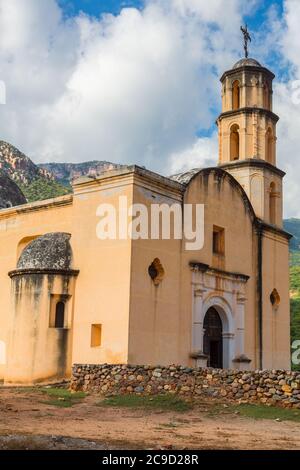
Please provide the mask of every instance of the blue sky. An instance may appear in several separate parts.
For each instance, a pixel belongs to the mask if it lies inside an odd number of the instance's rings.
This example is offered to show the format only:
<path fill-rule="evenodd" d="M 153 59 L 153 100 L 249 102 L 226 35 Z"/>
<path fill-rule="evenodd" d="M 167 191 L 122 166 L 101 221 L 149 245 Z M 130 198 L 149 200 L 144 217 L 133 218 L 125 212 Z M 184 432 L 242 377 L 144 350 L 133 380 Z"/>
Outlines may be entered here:
<path fill-rule="evenodd" d="M 146 0 L 59 0 L 59 3 L 64 9 L 68 15 L 76 15 L 80 10 L 86 13 L 97 17 L 99 14 L 106 13 L 118 14 L 122 8 L 129 7 L 142 8 Z M 283 9 L 283 0 L 273 0 L 271 3 L 270 0 L 263 0 L 256 10 L 254 16 L 249 16 L 246 18 L 250 26 L 255 29 L 259 27 L 262 18 L 266 13 L 272 2 L 275 7 L 275 4 L 282 13 Z"/>
<path fill-rule="evenodd" d="M 125 7 L 130 7 L 141 8 L 144 2 L 144 0 L 84 0 L 59 0 L 59 4 L 63 7 L 67 15 L 75 15 L 82 11 L 90 15 L 98 17 L 100 14 L 105 13 L 119 14 L 120 10 Z"/>
<path fill-rule="evenodd" d="M 68 16 L 75 16 L 81 11 L 92 16 L 98 17 L 100 15 L 104 13 L 111 13 L 115 15 L 119 14 L 122 8 L 131 7 L 142 9 L 147 0 L 58 0 L 58 2 Z M 270 0 L 261 0 L 257 2 L 257 7 L 253 9 L 253 14 L 245 16 L 245 20 L 253 31 L 258 30 L 265 19 L 270 7 L 271 3 L 277 10 L 281 16 L 283 12 L 283 0 L 274 0 L 270 2 Z M 241 0 L 244 1 L 248 0 Z"/>

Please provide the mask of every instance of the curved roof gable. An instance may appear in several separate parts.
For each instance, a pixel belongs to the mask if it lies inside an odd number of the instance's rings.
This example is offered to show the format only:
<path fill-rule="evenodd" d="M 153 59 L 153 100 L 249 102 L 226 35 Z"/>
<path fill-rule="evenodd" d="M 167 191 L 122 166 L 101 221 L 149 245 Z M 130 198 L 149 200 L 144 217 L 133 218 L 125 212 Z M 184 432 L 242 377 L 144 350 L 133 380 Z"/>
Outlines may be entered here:
<path fill-rule="evenodd" d="M 200 169 L 197 171 L 193 169 L 190 173 L 189 178 L 187 178 L 185 183 L 181 182 L 187 187 L 192 183 L 194 179 L 200 175 L 208 176 L 212 173 L 214 173 L 220 181 L 227 179 L 229 183 L 240 196 L 247 211 L 253 223 L 258 220 L 256 216 L 252 205 L 245 191 L 238 181 L 228 172 L 218 167 L 211 167 L 209 168 Z"/>

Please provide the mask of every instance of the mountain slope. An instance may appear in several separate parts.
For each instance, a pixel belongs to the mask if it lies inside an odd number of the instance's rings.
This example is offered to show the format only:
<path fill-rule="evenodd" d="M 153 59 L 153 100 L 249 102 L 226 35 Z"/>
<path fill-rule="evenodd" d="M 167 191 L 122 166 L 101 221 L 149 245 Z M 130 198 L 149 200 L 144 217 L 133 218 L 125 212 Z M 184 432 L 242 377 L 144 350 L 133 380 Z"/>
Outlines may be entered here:
<path fill-rule="evenodd" d="M 0 141 L 0 173 L 9 176 L 18 185 L 29 202 L 41 200 L 66 194 L 70 191 L 57 181 L 54 175 L 45 168 L 41 168 L 36 165 L 24 154 L 12 145 L 4 141 Z"/>
<path fill-rule="evenodd" d="M 76 178 L 87 175 L 90 176 L 96 176 L 100 174 L 104 171 L 123 167 L 120 165 L 105 161 L 94 161 L 79 163 L 49 163 L 37 165 L 33 163 L 31 159 L 12 145 L 4 141 L 0 141 L 0 174 L 9 176 L 19 187 L 29 202 L 37 201 L 60 196 L 72 192 L 71 181 Z"/>
<path fill-rule="evenodd" d="M 284 221 L 284 228 L 295 237 L 290 241 L 290 295 L 291 317 L 291 344 L 295 341 L 300 339 L 300 219 L 292 218 Z M 300 369 L 300 366 L 294 366 L 295 369 Z"/>
<path fill-rule="evenodd" d="M 10 177 L 3 173 L 0 173 L 0 209 L 3 209 L 24 204 L 27 202 L 25 197 L 18 186 Z"/>
<path fill-rule="evenodd" d="M 291 324 L 291 342 L 293 345 L 293 342 L 300 339 L 300 251 L 291 251 L 290 256 L 290 290 Z M 296 368 L 300 370 L 300 366 L 294 368 Z"/>
<path fill-rule="evenodd" d="M 122 168 L 123 165 L 113 163 L 105 161 L 88 161 L 90 162 L 76 163 L 54 163 L 38 164 L 39 168 L 54 175 L 59 182 L 67 187 L 70 187 L 70 183 L 73 179 L 78 178 L 82 176 L 96 176 L 100 174 L 104 171 L 115 169 Z"/>
<path fill-rule="evenodd" d="M 55 178 L 51 173 L 44 169 L 40 168 L 31 161 L 24 153 L 20 152 L 17 148 L 10 144 L 4 141 L 0 141 L 0 166 L 1 170 L 7 174 L 11 179 L 18 183 L 26 185 L 35 179 L 42 177 L 52 182 Z"/>
<path fill-rule="evenodd" d="M 292 218 L 284 220 L 284 227 L 286 231 L 290 232 L 293 236 L 294 237 L 290 242 L 290 249 L 293 250 L 300 250 L 300 219 Z"/>

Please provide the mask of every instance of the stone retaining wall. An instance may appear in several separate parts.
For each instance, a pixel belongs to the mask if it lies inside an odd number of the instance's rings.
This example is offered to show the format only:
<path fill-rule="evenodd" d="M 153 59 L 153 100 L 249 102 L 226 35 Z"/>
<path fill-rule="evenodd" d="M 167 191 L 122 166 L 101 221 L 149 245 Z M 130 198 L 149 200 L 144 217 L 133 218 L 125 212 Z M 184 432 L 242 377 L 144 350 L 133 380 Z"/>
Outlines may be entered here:
<path fill-rule="evenodd" d="M 285 371 L 281 370 L 249 371 L 206 369 L 195 369 L 179 366 L 160 367 L 123 365 L 77 365 L 73 366 L 71 386 L 73 390 L 81 390 L 105 395 L 134 393 L 152 395 L 170 393 L 190 398 L 208 396 L 243 403 L 259 403 L 270 404 L 288 407 L 300 408 L 300 372 Z"/>

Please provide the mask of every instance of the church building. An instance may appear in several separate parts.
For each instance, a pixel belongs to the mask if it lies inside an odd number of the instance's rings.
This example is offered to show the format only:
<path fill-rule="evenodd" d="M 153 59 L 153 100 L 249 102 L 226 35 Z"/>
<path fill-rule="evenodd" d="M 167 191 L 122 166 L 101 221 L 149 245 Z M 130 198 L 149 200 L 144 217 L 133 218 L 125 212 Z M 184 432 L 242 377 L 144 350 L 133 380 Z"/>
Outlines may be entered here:
<path fill-rule="evenodd" d="M 221 77 L 222 111 L 217 121 L 219 136 L 219 156 L 215 167 L 198 169 L 167 178 L 135 165 L 105 172 L 95 178 L 83 177 L 73 182 L 73 194 L 35 203 L 24 203 L 21 193 L 11 208 L 9 200 L 0 211 L 0 376 L 7 385 L 57 381 L 70 376 L 72 364 L 139 364 L 162 365 L 179 364 L 188 366 L 241 369 L 290 369 L 289 250 L 290 235 L 283 230 L 283 171 L 276 166 L 276 126 L 279 118 L 272 110 L 272 92 L 273 73 L 253 59 L 246 58 L 239 61 Z M 127 198 L 128 205 L 139 204 L 151 208 L 152 204 L 180 204 L 184 212 L 186 205 L 204 204 L 204 245 L 202 249 L 187 250 L 183 239 L 136 239 L 121 237 L 114 239 L 98 239 L 99 204 L 111 204 L 120 212 L 119 197 Z"/>

